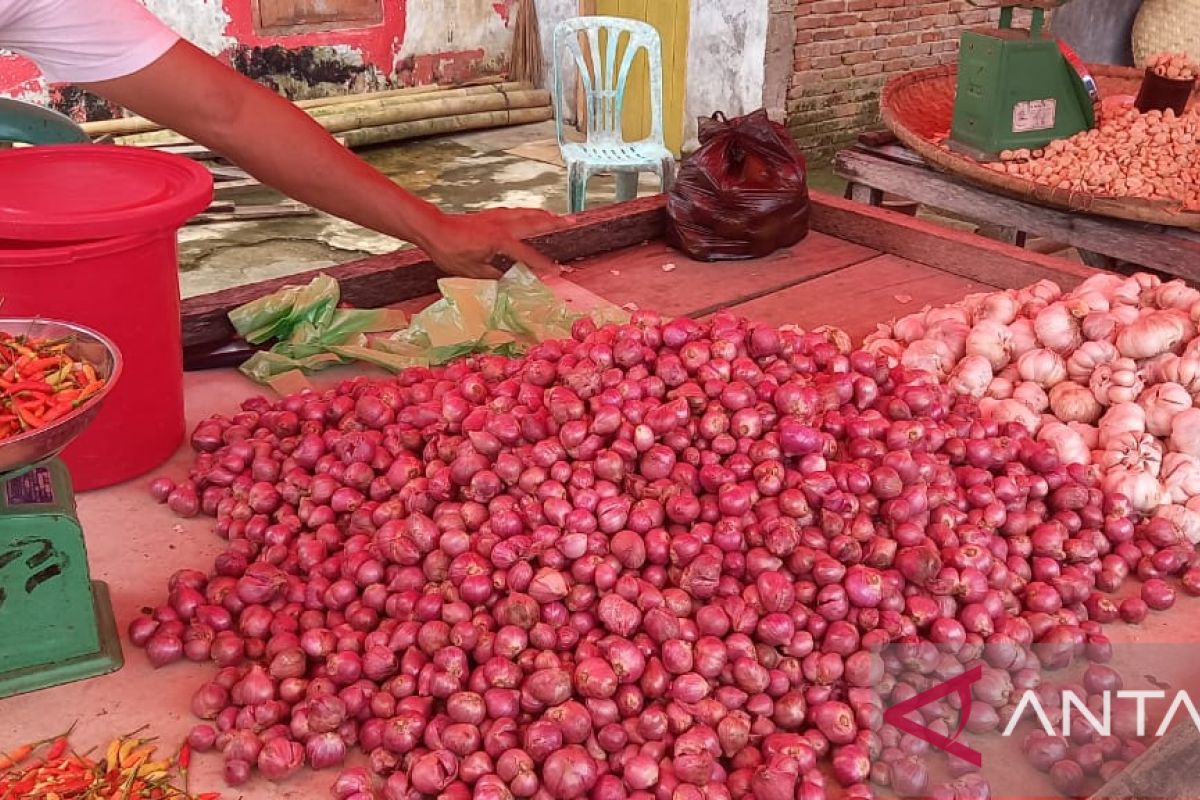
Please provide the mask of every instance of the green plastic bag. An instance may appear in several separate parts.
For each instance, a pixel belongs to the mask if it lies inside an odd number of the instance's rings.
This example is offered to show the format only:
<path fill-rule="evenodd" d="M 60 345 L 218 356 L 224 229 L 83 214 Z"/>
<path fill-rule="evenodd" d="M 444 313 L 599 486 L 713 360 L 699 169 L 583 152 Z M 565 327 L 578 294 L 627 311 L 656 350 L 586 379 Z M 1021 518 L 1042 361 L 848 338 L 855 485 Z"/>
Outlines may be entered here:
<path fill-rule="evenodd" d="M 304 287 L 287 287 L 236 309 L 228 315 L 238 334 L 254 345 L 276 340 L 271 349 L 254 354 L 239 369 L 250 378 L 287 394 L 309 386 L 304 376 L 327 368 L 361 361 L 394 372 L 417 366 L 439 365 L 476 352 L 517 357 L 533 344 L 550 339 L 569 337 L 572 324 L 584 314 L 574 312 L 525 266 L 517 264 L 498 280 L 444 278 L 437 283 L 443 298 L 412 318 L 406 327 L 403 312 L 387 309 L 362 310 L 337 308 L 341 293 L 336 281 L 323 273 Z M 626 321 L 629 314 L 610 304 L 588 312 L 600 324 Z"/>

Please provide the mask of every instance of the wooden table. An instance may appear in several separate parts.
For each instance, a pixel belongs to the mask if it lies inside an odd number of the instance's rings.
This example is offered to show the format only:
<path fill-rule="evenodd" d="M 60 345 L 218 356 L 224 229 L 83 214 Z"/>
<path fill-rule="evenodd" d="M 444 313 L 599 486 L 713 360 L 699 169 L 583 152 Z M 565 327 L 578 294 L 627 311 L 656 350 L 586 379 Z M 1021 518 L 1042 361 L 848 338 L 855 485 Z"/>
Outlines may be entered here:
<path fill-rule="evenodd" d="M 1093 272 L 1083 266 L 814 191 L 812 198 L 812 233 L 797 246 L 764 260 L 700 264 L 668 248 L 663 239 L 667 220 L 663 197 L 655 196 L 585 212 L 561 230 L 530 241 L 571 269 L 567 279 L 616 303 L 652 307 L 669 314 L 703 316 L 727 307 L 772 322 L 794 322 L 802 325 L 837 324 L 859 337 L 886 319 L 920 308 L 922 304 L 950 302 L 969 292 L 996 287 L 1017 288 L 1047 276 L 1065 286 L 1073 286 Z M 437 269 L 421 251 L 413 249 L 352 262 L 320 270 L 340 281 L 343 302 L 360 307 L 419 303 L 436 292 Z M 226 316 L 230 309 L 280 287 L 305 281 L 304 276 L 290 276 L 184 300 L 183 344 L 193 360 L 228 344 L 235 336 Z"/>
<path fill-rule="evenodd" d="M 860 144 L 836 154 L 834 172 L 849 182 L 848 197 L 878 207 L 885 191 L 956 215 L 1001 227 L 1004 240 L 1022 247 L 1029 233 L 1078 248 L 1086 263 L 1110 269 L 1119 261 L 1192 280 L 1200 280 L 1200 232 L 1061 211 L 1004 196 L 967 183 L 951 175 L 935 170 L 916 154 L 897 143 L 875 146 Z"/>
<path fill-rule="evenodd" d="M 701 317 L 725 309 L 775 323 L 834 324 L 858 338 L 891 317 L 995 287 L 1016 288 L 1046 277 L 1071 287 L 1095 272 L 1087 267 L 838 198 L 814 194 L 811 235 L 795 247 L 764 260 L 708 265 L 688 260 L 662 243 L 666 220 L 662 198 L 650 198 L 587 212 L 562 230 L 544 238 L 540 245 L 574 267 L 562 280 L 567 301 L 583 307 L 594 294 L 618 303 Z M 164 743 L 177 743 L 194 722 L 188 709 L 192 692 L 212 671 L 212 666 L 187 663 L 153 671 L 142 652 L 124 641 L 126 666 L 112 675 L 0 700 L 0 751 L 18 742 L 56 734 L 72 719 L 80 718 L 75 740 L 81 750 L 104 743 L 108 736 L 148 723 Z M 223 547 L 207 518 L 180 520 L 148 499 L 143 480 L 81 495 L 78 500 L 93 577 L 108 581 L 121 636 L 140 608 L 161 603 L 169 574 L 182 567 L 206 569 Z M 414 310 L 432 301 L 437 273 L 420 251 L 407 251 L 325 269 L 341 282 L 344 299 L 359 306 L 401 305 Z M 283 279 L 185 301 L 184 337 L 193 354 L 224 345 L 232 338 L 224 316 L 232 306 L 304 276 Z M 263 391 L 231 368 L 188 373 L 184 383 L 191 426 L 214 413 L 229 413 L 241 399 Z M 1113 641 L 1195 642 L 1200 636 L 1191 618 L 1200 610 L 1200 599 L 1182 597 L 1173 613 L 1154 615 L 1141 626 L 1112 626 Z M 325 797 L 333 774 L 306 771 L 278 788 L 259 777 L 230 795 L 255 800 L 283 797 Z M 193 760 L 192 788 L 220 789 L 220 757 L 205 754 Z M 1010 761 L 1032 797 L 1046 780 L 1010 753 L 994 755 L 984 756 Z M 1157 678 L 1181 684 L 1195 667 L 1187 658 L 1153 666 Z M 184 446 L 160 472 L 184 475 L 194 455 Z M 337 369 L 316 379 L 321 386 L 356 373 L 381 374 L 367 367 Z"/>

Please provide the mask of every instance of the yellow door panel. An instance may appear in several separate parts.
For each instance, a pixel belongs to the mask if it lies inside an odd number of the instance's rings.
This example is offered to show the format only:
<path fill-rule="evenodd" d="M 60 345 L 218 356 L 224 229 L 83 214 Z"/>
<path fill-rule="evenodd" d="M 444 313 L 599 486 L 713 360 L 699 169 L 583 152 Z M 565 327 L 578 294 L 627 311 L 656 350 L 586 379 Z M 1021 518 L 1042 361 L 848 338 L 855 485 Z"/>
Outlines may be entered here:
<path fill-rule="evenodd" d="M 689 0 L 596 0 L 596 14 L 636 19 L 650 23 L 659 31 L 663 49 L 663 111 L 664 133 L 667 147 L 678 156 L 683 142 L 684 117 L 686 101 L 686 72 L 689 23 Z M 623 120 L 623 130 L 627 140 L 637 140 L 649 136 L 651 129 L 651 109 L 648 61 L 644 52 L 636 56 L 630 73 Z M 618 55 L 617 65 L 624 54 L 623 42 Z M 607 42 L 601 41 L 601 47 L 607 47 Z"/>

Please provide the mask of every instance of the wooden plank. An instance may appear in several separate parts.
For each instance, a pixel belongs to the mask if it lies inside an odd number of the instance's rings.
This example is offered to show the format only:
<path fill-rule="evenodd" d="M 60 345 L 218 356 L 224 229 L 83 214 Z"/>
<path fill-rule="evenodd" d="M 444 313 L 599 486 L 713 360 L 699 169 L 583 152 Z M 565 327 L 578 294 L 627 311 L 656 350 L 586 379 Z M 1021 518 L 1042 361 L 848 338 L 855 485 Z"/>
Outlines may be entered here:
<path fill-rule="evenodd" d="M 1023 250 L 968 233 L 892 212 L 863 205 L 822 193 L 812 192 L 812 228 L 823 233 L 906 258 L 969 279 L 1004 288 L 1020 288 L 1045 277 L 1065 288 L 1073 288 L 1096 271 L 1064 259 Z"/>
<path fill-rule="evenodd" d="M 282 203 L 274 205 L 257 205 L 235 206 L 233 210 L 228 212 L 207 212 L 199 214 L 188 221 L 187 225 L 195 225 L 293 217 L 316 215 L 316 210 L 306 205 L 295 203 Z"/>
<path fill-rule="evenodd" d="M 214 165 L 209 165 L 208 168 L 212 174 L 215 181 L 227 181 L 244 180 L 251 177 L 246 171 L 236 166 Z"/>
<path fill-rule="evenodd" d="M 325 272 L 339 281 L 344 302 L 364 309 L 389 305 L 436 292 L 436 279 L 442 275 L 422 251 L 413 248 L 300 274 L 261 282 L 186 299 L 182 305 L 182 333 L 185 350 L 212 350 L 232 340 L 236 334 L 226 318 L 229 311 L 251 300 L 284 287 L 308 281 L 318 272 Z M 663 231 L 665 212 L 661 195 L 623 204 L 601 207 L 576 216 L 572 222 L 558 231 L 529 240 L 533 245 L 560 262 L 568 262 L 605 251 L 627 247 L 657 238 Z"/>
<path fill-rule="evenodd" d="M 231 180 L 218 182 L 214 184 L 214 191 L 218 193 L 224 191 L 259 187 L 264 186 L 254 178 L 242 180 Z"/>
<path fill-rule="evenodd" d="M 806 328 L 827 324 L 843 328 L 856 342 L 874 330 L 877 324 L 919 309 L 926 304 L 939 305 L 959 300 L 968 293 L 992 290 L 990 285 L 962 278 L 894 255 L 883 255 L 833 272 L 810 281 L 731 307 L 735 313 L 771 324 L 796 324 Z"/>
<path fill-rule="evenodd" d="M 853 182 L 906 197 L 921 203 L 1003 227 L 1024 231 L 1195 281 L 1200 279 L 1200 234 L 1191 231 L 1060 211 L 1002 196 L 966 184 L 924 166 L 908 166 L 866 153 L 849 150 L 838 153 L 835 162 L 835 173 Z"/>
<path fill-rule="evenodd" d="M 672 316 L 699 316 L 792 286 L 877 255 L 876 251 L 851 243 L 814 233 L 794 247 L 767 258 L 746 262 L 722 262 L 706 263 L 691 260 L 662 241 L 652 242 L 644 247 L 608 253 L 583 262 L 570 279 L 619 305 L 633 304 L 639 307 L 655 309 Z"/>

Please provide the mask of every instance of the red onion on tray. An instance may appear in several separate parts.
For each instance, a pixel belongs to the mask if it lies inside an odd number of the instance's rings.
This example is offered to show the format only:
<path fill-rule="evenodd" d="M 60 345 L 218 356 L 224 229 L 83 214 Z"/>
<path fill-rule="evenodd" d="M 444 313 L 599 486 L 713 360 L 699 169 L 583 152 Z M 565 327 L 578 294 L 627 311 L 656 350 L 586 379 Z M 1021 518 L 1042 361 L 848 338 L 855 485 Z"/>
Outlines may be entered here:
<path fill-rule="evenodd" d="M 1166 608 L 1175 600 L 1166 574 L 1199 586 L 1170 526 L 1130 523 L 1127 501 L 1105 494 L 1014 423 L 999 424 L 919 371 L 888 369 L 866 352 L 845 353 L 836 334 L 776 330 L 720 313 L 706 324 L 640 313 L 626 326 L 576 325 L 574 340 L 539 344 L 520 360 L 485 355 L 380 381 L 357 380 L 273 402 L 252 398 L 236 414 L 203 422 L 192 436 L 197 459 L 185 481 L 154 483 L 153 494 L 196 498 L 228 544 L 209 577 L 189 570 L 172 582 L 169 603 L 129 628 L 157 667 L 187 658 L 210 658 L 229 673 L 198 691 L 193 710 L 214 722 L 230 782 L 245 782 L 253 765 L 283 781 L 306 760 L 315 768 L 338 765 L 355 746 L 369 752 L 376 777 L 358 767 L 338 777 L 335 796 L 605 798 L 824 797 L 827 790 L 814 762 L 826 757 L 852 796 L 871 796 L 866 783 L 874 773 L 907 792 L 923 791 L 930 780 L 904 748 L 916 745 L 882 724 L 882 708 L 924 688 L 898 679 L 878 650 L 888 643 L 929 643 L 908 652 L 925 674 L 953 674 L 942 658 L 984 657 L 990 668 L 978 729 L 995 728 L 1017 682 L 1037 686 L 1038 662 L 1023 657 L 1025 645 L 1040 641 L 1101 656 L 1106 646 L 1079 627 L 1093 620 L 1140 619 L 1138 604 L 1105 600 L 1098 575 L 1124 576 L 1145 560 L 1144 607 Z M 1064 754 L 1051 763 L 1058 783 L 1074 785 L 1078 764 Z M 947 789 L 965 798 L 984 791 L 969 774 Z M 272 733 L 252 757 L 239 735 Z M 1109 673 L 1094 672 L 1091 685 L 1111 685 Z"/>

